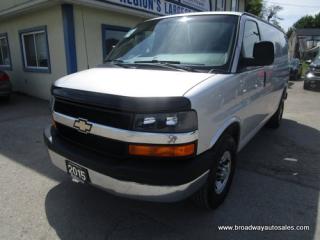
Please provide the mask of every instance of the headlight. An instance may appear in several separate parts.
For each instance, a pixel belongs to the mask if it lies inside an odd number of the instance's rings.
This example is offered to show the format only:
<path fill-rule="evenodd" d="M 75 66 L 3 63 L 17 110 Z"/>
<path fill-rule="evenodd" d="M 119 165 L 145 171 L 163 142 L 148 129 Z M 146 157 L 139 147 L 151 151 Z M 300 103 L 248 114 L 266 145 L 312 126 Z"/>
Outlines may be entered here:
<path fill-rule="evenodd" d="M 313 78 L 314 76 L 315 75 L 311 72 L 307 73 L 306 77 L 309 78 Z"/>
<path fill-rule="evenodd" d="M 198 129 L 197 120 L 197 115 L 195 111 L 187 111 L 189 112 L 167 113 L 143 114 L 136 114 L 135 116 L 134 125 L 133 129 L 137 131 L 149 132 L 170 133 L 177 133 L 190 132 Z"/>

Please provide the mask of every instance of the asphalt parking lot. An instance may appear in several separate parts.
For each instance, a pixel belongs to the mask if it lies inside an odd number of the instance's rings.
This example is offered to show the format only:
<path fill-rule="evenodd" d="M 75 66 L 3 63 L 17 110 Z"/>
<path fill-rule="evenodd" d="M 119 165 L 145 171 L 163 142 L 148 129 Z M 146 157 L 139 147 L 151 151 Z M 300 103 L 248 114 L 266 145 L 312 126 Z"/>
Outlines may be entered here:
<path fill-rule="evenodd" d="M 230 194 L 225 203 L 214 212 L 208 212 L 195 206 L 189 201 L 171 204 L 149 203 L 119 198 L 92 187 L 72 183 L 68 177 L 51 164 L 42 139 L 43 128 L 50 123 L 48 103 L 43 101 L 21 95 L 14 95 L 10 102 L 0 102 L 0 239 L 208 239 L 296 239 L 303 240 L 320 239 L 320 203 L 319 199 L 320 181 L 320 93 L 302 90 L 302 82 L 291 82 L 284 117 L 283 125 L 277 131 L 264 129 L 243 149 L 238 158 L 238 167 Z M 218 225 L 305 225 L 311 228 L 307 231 L 218 231 Z"/>

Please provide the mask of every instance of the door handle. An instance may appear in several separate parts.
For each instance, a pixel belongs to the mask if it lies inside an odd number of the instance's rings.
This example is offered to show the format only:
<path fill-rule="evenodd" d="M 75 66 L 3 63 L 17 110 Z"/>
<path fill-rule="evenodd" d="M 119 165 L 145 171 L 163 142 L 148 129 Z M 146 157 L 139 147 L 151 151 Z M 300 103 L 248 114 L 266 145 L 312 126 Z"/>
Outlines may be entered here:
<path fill-rule="evenodd" d="M 264 71 L 263 84 L 264 88 L 266 85 L 266 81 L 267 75 L 266 71 Z"/>

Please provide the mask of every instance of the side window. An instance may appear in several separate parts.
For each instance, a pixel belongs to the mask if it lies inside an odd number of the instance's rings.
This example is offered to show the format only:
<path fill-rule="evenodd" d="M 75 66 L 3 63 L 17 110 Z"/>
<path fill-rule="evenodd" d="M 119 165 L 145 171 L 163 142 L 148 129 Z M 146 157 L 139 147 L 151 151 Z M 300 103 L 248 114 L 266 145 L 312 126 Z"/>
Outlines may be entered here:
<path fill-rule="evenodd" d="M 245 58 L 253 58 L 253 53 L 254 45 L 255 43 L 260 41 L 260 34 L 256 22 L 249 20 L 251 21 L 246 21 L 245 26 L 243 42 L 242 49 L 242 57 Z"/>
<path fill-rule="evenodd" d="M 129 30 L 129 28 L 113 26 L 106 25 L 102 25 L 102 30 L 103 46 L 103 60 L 104 62 L 107 56 L 111 51 L 116 44 L 122 39 Z"/>

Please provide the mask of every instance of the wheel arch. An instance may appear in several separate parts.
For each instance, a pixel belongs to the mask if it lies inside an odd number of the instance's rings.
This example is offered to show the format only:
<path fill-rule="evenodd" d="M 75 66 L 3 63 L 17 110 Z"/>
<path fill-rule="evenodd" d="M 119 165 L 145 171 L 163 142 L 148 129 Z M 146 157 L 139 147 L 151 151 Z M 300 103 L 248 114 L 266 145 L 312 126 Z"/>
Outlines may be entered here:
<path fill-rule="evenodd" d="M 211 139 L 209 147 L 210 150 L 222 136 L 227 133 L 231 135 L 234 139 L 237 145 L 237 149 L 239 147 L 241 132 L 241 122 L 239 118 L 235 117 L 233 117 L 228 121 L 221 127 L 219 129 Z"/>

